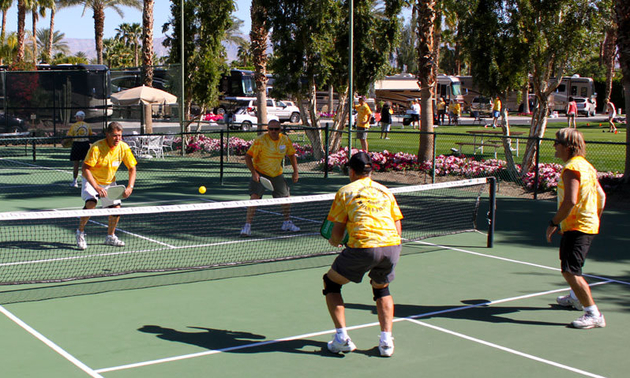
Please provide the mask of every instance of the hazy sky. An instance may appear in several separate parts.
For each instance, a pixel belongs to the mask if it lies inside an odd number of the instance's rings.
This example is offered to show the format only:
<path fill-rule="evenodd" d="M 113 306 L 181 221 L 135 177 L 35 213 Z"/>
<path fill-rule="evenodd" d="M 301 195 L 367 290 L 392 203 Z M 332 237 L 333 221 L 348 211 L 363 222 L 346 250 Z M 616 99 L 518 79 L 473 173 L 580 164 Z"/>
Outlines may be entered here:
<path fill-rule="evenodd" d="M 83 6 L 73 6 L 75 7 L 65 8 L 58 11 L 55 16 L 55 30 L 65 33 L 65 38 L 85 38 L 94 39 L 94 32 L 93 13 L 91 9 L 87 9 L 83 16 Z M 122 22 L 131 23 L 138 23 L 142 24 L 142 12 L 129 7 L 122 7 L 124 14 L 124 20 L 114 11 L 110 9 L 106 10 L 105 18 L 104 37 L 109 38 L 114 37 L 116 33 L 115 30 Z M 170 7 L 171 1 L 167 0 L 155 0 L 154 13 L 154 38 L 163 37 L 162 26 L 170 17 Z M 251 0 L 237 0 L 237 9 L 235 16 L 245 22 L 241 31 L 245 34 L 249 34 L 250 26 L 250 10 Z M 15 5 L 7 12 L 7 32 L 17 31 L 17 6 Z M 47 16 L 45 19 L 40 17 L 38 24 L 38 29 L 49 27 L 50 20 Z M 32 30 L 31 16 L 29 12 L 26 17 L 26 26 L 27 30 Z"/>

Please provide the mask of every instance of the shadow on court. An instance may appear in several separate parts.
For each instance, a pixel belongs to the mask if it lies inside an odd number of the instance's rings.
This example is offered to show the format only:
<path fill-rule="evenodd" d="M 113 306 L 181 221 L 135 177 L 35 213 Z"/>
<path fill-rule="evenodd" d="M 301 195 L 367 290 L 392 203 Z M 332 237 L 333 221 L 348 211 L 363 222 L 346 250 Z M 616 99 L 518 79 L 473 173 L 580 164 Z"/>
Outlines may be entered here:
<path fill-rule="evenodd" d="M 168 341 L 188 344 L 225 353 L 250 353 L 273 352 L 293 353 L 329 357 L 344 357 L 340 355 L 336 355 L 328 352 L 325 342 L 303 339 L 280 341 L 273 340 L 264 341 L 266 336 L 248 332 L 216 329 L 201 327 L 187 327 L 192 330 L 200 330 L 188 332 L 167 328 L 156 325 L 146 325 L 138 329 L 140 332 L 156 334 L 159 339 Z M 371 350 L 362 352 L 368 354 Z"/>
<path fill-rule="evenodd" d="M 495 323 L 507 323 L 542 326 L 567 326 L 566 322 L 562 323 L 535 321 L 537 320 L 517 320 L 507 315 L 524 312 L 531 312 L 535 319 L 536 312 L 542 311 L 549 311 L 550 308 L 518 306 L 487 306 L 482 304 L 489 302 L 486 300 L 467 300 L 462 302 L 465 306 L 441 306 L 421 305 L 395 304 L 395 316 L 398 318 L 412 317 L 416 319 L 447 318 L 445 319 L 461 319 L 484 322 Z M 355 303 L 346 303 L 346 308 L 369 311 L 375 315 L 377 314 L 375 306 Z"/>

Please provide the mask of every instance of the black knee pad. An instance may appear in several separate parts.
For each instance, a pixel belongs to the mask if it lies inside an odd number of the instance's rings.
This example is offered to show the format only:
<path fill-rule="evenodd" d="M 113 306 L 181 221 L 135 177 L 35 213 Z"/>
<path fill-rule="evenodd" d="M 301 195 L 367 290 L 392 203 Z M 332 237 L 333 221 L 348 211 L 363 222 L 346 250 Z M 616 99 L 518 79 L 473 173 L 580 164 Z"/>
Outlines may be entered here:
<path fill-rule="evenodd" d="M 341 293 L 341 291 L 342 285 L 336 283 L 329 279 L 329 278 L 326 273 L 323 277 L 324 284 L 324 288 L 322 292 L 324 296 L 328 294 L 329 293 Z"/>
<path fill-rule="evenodd" d="M 376 301 L 377 299 L 391 295 L 389 290 L 389 286 L 382 288 L 378 288 L 378 289 L 373 287 L 373 296 L 374 294 L 373 300 Z"/>

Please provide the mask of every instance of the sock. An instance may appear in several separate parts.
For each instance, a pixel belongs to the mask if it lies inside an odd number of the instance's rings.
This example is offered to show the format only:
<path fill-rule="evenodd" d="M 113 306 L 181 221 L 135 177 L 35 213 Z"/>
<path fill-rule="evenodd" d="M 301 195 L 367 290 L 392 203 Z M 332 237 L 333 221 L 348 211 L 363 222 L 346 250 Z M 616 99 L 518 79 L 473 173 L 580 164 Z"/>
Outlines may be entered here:
<path fill-rule="evenodd" d="M 570 297 L 575 300 L 579 300 L 578 299 L 573 290 L 570 290 Z"/>
<path fill-rule="evenodd" d="M 336 331 L 336 336 L 338 340 L 343 341 L 344 341 L 350 338 L 349 337 L 347 330 L 344 326 L 344 328 L 337 328 Z"/>
<path fill-rule="evenodd" d="M 389 344 L 392 340 L 392 333 L 390 332 L 381 332 L 380 339 L 381 340 Z"/>
<path fill-rule="evenodd" d="M 584 311 L 597 317 L 598 317 L 601 315 L 597 307 L 597 305 L 591 305 L 593 306 L 584 307 Z"/>

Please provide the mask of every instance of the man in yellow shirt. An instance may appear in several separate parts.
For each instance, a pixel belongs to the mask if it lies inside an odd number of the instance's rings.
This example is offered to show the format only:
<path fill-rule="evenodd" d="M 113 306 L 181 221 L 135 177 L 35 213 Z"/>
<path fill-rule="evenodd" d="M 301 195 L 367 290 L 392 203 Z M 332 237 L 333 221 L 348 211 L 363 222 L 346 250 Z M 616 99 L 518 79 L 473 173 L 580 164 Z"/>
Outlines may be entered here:
<path fill-rule="evenodd" d="M 354 107 L 357 111 L 357 117 L 356 121 L 357 127 L 357 139 L 360 141 L 363 151 L 368 152 L 367 130 L 369 129 L 370 125 L 370 119 L 372 112 L 365 100 L 364 96 L 359 96 L 359 104 Z"/>
<path fill-rule="evenodd" d="M 502 104 L 500 99 L 497 95 L 493 103 L 493 109 L 492 107 L 493 117 L 493 128 L 496 128 L 499 123 L 499 119 L 501 111 Z"/>
<path fill-rule="evenodd" d="M 394 309 L 394 303 L 388 287 L 395 277 L 394 269 L 399 259 L 401 248 L 401 224 L 402 214 L 394 197 L 386 187 L 371 180 L 372 165 L 370 157 L 363 151 L 352 156 L 348 164 L 351 183 L 341 188 L 337 193 L 328 215 L 327 219 L 334 223 L 329 243 L 337 248 L 347 231 L 349 238 L 346 247 L 334 261 L 329 271 L 323 276 L 326 301 L 328 309 L 336 329 L 336 335 L 327 345 L 330 352 L 337 353 L 354 351 L 356 347 L 347 334 L 344 302 L 341 293 L 342 286 L 350 281 L 360 283 L 365 273 L 369 272 L 381 330 L 381 334 L 378 348 L 381 355 L 389 357 L 394 351 L 392 333 Z"/>
<path fill-rule="evenodd" d="M 565 163 L 558 185 L 558 210 L 554 216 L 549 222 L 546 232 L 547 241 L 551 242 L 552 235 L 557 232 L 562 234 L 560 249 L 561 270 L 564 278 L 571 287 L 571 291 L 569 295 L 557 297 L 557 303 L 562 306 L 572 307 L 578 310 L 584 310 L 585 314 L 571 323 L 572 327 L 583 329 L 602 327 L 606 325 L 604 317 L 599 311 L 593 299 L 588 282 L 582 277 L 582 269 L 591 244 L 595 236 L 599 232 L 600 220 L 605 204 L 606 196 L 597 178 L 597 170 L 584 158 L 586 151 L 585 144 L 582 133 L 572 128 L 562 128 L 556 134 L 556 139 L 554 143 L 556 157 L 560 158 Z"/>
<path fill-rule="evenodd" d="M 293 169 L 292 180 L 297 184 L 299 177 L 297 160 L 292 142 L 286 135 L 280 133 L 281 126 L 278 120 L 271 120 L 268 125 L 267 132 L 254 140 L 245 157 L 246 164 L 252 174 L 249 186 L 250 199 L 261 199 L 265 190 L 259 179 L 263 177 L 271 181 L 273 188 L 272 197 L 277 198 L 290 197 L 290 191 L 283 176 L 282 162 L 285 156 L 289 157 Z M 281 229 L 285 231 L 296 232 L 301 230 L 290 219 L 290 205 L 283 205 L 284 219 Z M 251 236 L 251 226 L 256 210 L 255 206 L 247 209 L 246 223 L 240 232 L 241 236 Z"/>
<path fill-rule="evenodd" d="M 99 199 L 104 207 L 118 208 L 122 205 L 120 200 L 111 201 L 107 197 L 107 191 L 110 186 L 116 185 L 116 172 L 123 162 L 129 171 L 129 181 L 122 198 L 128 198 L 133 191 L 136 177 L 136 168 L 137 162 L 128 145 L 122 141 L 122 126 L 117 122 L 111 122 L 107 127 L 105 132 L 106 138 L 98 141 L 92 145 L 85 158 L 82 168 L 83 179 L 82 184 L 82 198 L 85 202 L 84 209 L 94 209 Z M 120 216 L 110 216 L 108 220 L 108 234 L 105 240 L 106 245 L 123 246 L 126 244 L 115 236 L 115 232 Z M 90 217 L 81 217 L 76 235 L 77 244 L 80 249 L 87 249 L 84 229 Z"/>
<path fill-rule="evenodd" d="M 93 134 L 90 125 L 84 122 L 85 114 L 83 111 L 78 111 L 75 116 L 77 122 L 71 126 L 67 134 L 68 137 L 76 137 L 71 139 L 72 144 L 70 158 L 73 163 L 73 181 L 70 185 L 71 187 L 78 188 L 78 174 L 80 163 L 85 157 L 90 147 L 89 140 L 89 136 Z"/>

